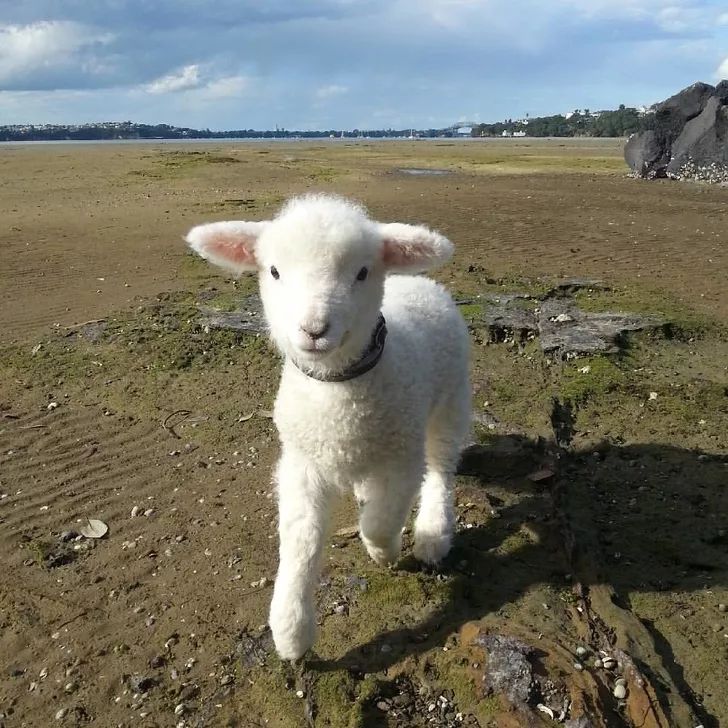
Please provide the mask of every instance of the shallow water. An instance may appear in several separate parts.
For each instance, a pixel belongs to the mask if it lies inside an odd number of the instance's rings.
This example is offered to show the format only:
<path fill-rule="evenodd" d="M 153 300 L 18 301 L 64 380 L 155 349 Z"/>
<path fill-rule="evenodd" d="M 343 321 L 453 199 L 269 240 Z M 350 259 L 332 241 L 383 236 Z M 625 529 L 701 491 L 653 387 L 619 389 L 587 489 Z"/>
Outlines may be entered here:
<path fill-rule="evenodd" d="M 451 170 L 441 169 L 419 168 L 400 168 L 398 171 L 405 174 L 419 176 L 439 176 L 451 174 Z"/>

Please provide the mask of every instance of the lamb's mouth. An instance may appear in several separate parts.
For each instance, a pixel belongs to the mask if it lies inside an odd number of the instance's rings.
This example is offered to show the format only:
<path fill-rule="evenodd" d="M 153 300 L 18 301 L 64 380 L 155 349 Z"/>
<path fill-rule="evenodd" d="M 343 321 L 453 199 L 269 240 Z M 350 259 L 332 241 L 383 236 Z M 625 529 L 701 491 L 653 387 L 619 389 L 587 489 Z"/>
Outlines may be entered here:
<path fill-rule="evenodd" d="M 299 347 L 299 350 L 308 357 L 319 358 L 331 352 L 336 348 L 329 342 L 314 341 L 309 345 Z"/>

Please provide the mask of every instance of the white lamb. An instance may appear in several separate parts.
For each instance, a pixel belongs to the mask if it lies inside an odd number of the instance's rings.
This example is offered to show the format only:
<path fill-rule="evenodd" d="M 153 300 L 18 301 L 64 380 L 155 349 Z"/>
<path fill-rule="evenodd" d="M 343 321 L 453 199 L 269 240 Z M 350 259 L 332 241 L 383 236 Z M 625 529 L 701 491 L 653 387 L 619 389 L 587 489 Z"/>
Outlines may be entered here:
<path fill-rule="evenodd" d="M 470 424 L 470 390 L 468 376 L 468 333 L 462 319 L 446 289 L 427 278 L 411 275 L 445 262 L 453 251 L 448 239 L 424 227 L 371 221 L 360 206 L 336 196 L 312 195 L 291 199 L 273 220 L 262 222 L 218 222 L 194 227 L 185 239 L 197 254 L 233 272 L 257 271 L 262 300 L 272 339 L 285 358 L 274 414 L 282 445 L 276 474 L 279 510 L 280 562 L 270 612 L 270 624 L 278 654 L 284 659 L 297 660 L 313 645 L 315 633 L 315 591 L 332 498 L 344 489 L 352 488 L 360 507 L 359 534 L 371 558 L 381 565 L 393 563 L 400 552 L 402 530 L 418 491 L 421 498 L 414 528 L 414 556 L 430 565 L 439 562 L 450 550 L 453 527 L 452 477 Z"/>

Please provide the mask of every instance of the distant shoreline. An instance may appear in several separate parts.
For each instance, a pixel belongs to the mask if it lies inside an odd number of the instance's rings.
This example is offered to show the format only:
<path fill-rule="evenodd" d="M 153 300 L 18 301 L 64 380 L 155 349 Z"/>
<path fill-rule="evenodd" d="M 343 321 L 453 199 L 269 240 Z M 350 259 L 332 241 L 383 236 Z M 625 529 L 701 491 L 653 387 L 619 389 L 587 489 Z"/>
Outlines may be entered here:
<path fill-rule="evenodd" d="M 562 144 L 586 143 L 595 144 L 618 141 L 625 141 L 625 137 L 593 137 L 589 136 L 557 137 L 425 137 L 418 138 L 398 137 L 345 138 L 316 137 L 234 137 L 206 138 L 151 138 L 129 139 L 65 139 L 43 140 L 16 140 L 0 141 L 0 148 L 5 147 L 66 145 L 77 146 L 102 145 L 173 145 L 177 144 L 188 145 L 213 145 L 217 143 L 264 144 L 298 144 L 302 143 L 351 144 L 394 143 L 399 142 L 453 144 L 465 143 L 469 144 L 501 142 L 516 145 L 526 145 L 535 143 L 554 142 Z"/>

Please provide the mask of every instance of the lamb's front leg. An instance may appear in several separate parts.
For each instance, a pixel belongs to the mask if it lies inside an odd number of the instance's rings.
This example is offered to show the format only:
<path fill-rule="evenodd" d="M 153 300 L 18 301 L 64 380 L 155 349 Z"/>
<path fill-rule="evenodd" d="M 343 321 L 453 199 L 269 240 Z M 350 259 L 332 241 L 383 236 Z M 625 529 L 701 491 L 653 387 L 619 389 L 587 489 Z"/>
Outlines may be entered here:
<path fill-rule="evenodd" d="M 313 644 L 315 637 L 315 609 L 314 594 L 318 579 L 321 554 L 328 524 L 329 508 L 329 491 L 301 455 L 284 450 L 277 468 L 279 517 L 280 559 L 271 607 L 269 621 L 277 652 L 282 659 L 295 660 L 302 656 Z"/>

